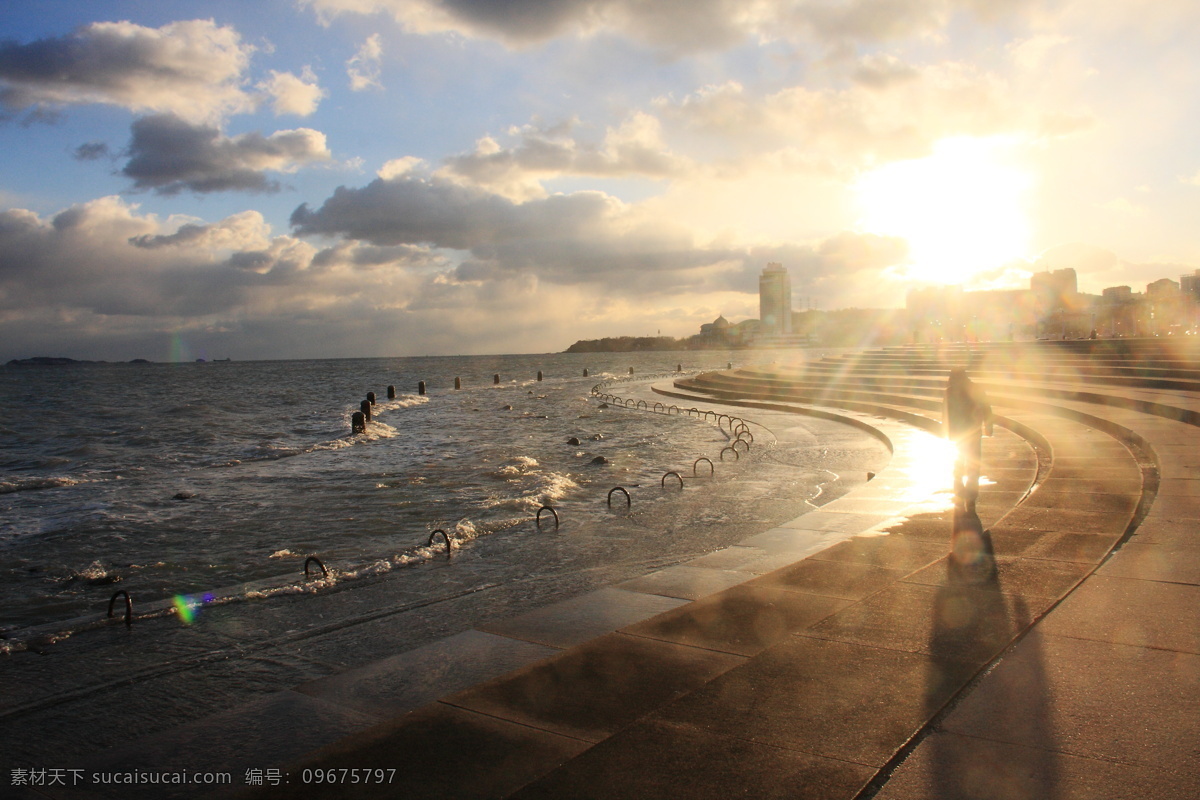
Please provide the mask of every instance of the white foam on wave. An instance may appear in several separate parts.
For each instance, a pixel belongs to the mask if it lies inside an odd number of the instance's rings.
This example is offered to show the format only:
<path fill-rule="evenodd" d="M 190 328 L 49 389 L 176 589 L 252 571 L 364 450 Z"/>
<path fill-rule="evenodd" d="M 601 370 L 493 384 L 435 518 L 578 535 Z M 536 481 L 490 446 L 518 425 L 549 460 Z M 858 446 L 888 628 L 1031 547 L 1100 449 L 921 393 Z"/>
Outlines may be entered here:
<path fill-rule="evenodd" d="M 0 480 L 0 494 L 6 494 L 24 491 L 49 489 L 67 487 L 92 482 L 87 479 L 72 478 L 65 476 L 37 476 L 4 480 Z"/>

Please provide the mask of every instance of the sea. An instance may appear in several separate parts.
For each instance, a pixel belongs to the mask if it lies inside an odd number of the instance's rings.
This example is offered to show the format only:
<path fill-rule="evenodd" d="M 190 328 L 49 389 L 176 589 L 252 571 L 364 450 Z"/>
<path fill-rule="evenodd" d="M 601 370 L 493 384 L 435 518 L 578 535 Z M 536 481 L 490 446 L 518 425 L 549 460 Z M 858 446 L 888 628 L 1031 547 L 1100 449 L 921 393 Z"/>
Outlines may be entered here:
<path fill-rule="evenodd" d="M 756 444 L 735 460 L 719 455 L 730 443 L 729 426 L 699 415 L 667 413 L 650 388 L 699 371 L 821 357 L 826 351 L 747 351 L 742 350 L 186 363 L 91 363 L 0 367 L 0 673 L 7 687 L 0 709 L 0 741 L 32 760 L 43 750 L 80 754 L 117 740 L 101 723 L 115 714 L 150 730 L 185 721 L 215 708 L 409 649 L 496 619 L 646 574 L 732 544 L 840 496 L 888 461 L 882 444 L 861 432 L 824 420 L 797 416 L 785 441 L 746 410 Z M 353 433 L 352 420 L 370 391 L 376 398 L 365 432 Z M 644 400 L 632 408 L 602 400 L 609 393 Z"/>

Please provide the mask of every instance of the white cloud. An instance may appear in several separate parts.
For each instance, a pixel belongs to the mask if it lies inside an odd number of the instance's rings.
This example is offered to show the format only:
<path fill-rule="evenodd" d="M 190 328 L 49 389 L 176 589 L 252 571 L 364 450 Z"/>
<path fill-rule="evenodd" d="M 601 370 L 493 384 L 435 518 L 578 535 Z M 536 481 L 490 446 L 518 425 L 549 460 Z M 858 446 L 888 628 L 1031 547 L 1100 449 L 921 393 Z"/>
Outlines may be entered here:
<path fill-rule="evenodd" d="M 311 68 L 306 66 L 300 76 L 287 72 L 270 71 L 271 78 L 258 84 L 258 88 L 272 98 L 272 110 L 277 117 L 286 114 L 309 116 L 316 112 L 321 100 L 327 96 L 327 92 L 319 86 L 317 78 Z"/>
<path fill-rule="evenodd" d="M 371 88 L 383 89 L 380 79 L 380 65 L 382 57 L 382 47 L 380 34 L 372 34 L 364 42 L 353 57 L 346 62 L 347 72 L 350 82 L 350 86 L 353 91 L 361 91 Z"/>
<path fill-rule="evenodd" d="M 46 110 L 64 106 L 95 103 L 119 106 L 137 112 L 170 113 L 194 122 L 214 120 L 228 114 L 253 110 L 257 100 L 243 88 L 243 78 L 254 48 L 242 42 L 235 28 L 217 25 L 211 19 L 174 22 L 155 29 L 128 22 L 100 22 L 89 24 L 66 36 L 43 39 L 26 44 L 11 42 L 0 44 L 0 103 L 13 110 Z"/>
<path fill-rule="evenodd" d="M 695 168 L 691 161 L 671 152 L 663 141 L 661 125 L 657 118 L 644 112 L 635 112 L 618 126 L 608 128 L 600 143 L 584 141 L 574 135 L 575 120 L 548 128 L 533 124 L 509 132 L 518 139 L 515 145 L 506 148 L 489 135 L 480 139 L 471 153 L 448 157 L 437 175 L 467 185 L 482 187 L 517 202 L 547 196 L 543 181 L 564 176 L 625 177 L 660 179 L 682 176 Z"/>
<path fill-rule="evenodd" d="M 407 156 L 387 161 L 377 172 L 378 177 L 387 180 L 404 177 L 411 174 L 425 166 L 425 160 L 412 156 Z"/>

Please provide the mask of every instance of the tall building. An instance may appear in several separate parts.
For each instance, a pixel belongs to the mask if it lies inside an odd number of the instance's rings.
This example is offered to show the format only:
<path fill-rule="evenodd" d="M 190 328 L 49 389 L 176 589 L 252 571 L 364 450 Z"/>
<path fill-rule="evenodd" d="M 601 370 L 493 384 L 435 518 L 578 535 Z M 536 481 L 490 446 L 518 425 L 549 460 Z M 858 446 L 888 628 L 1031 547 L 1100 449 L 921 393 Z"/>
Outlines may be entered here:
<path fill-rule="evenodd" d="M 763 335 L 787 335 L 792 333 L 792 293 L 790 279 L 787 271 L 782 264 L 771 262 L 764 269 L 760 277 L 760 330 Z"/>

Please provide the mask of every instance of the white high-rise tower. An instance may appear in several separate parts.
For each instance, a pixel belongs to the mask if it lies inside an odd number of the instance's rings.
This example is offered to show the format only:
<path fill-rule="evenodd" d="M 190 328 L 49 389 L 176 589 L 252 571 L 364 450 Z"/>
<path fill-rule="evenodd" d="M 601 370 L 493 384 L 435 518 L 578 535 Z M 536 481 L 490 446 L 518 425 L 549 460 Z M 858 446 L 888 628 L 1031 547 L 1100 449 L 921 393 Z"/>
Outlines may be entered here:
<path fill-rule="evenodd" d="M 760 314 L 761 334 L 768 336 L 788 335 L 792 333 L 792 294 L 790 276 L 782 264 L 771 262 L 764 269 L 760 277 Z"/>

